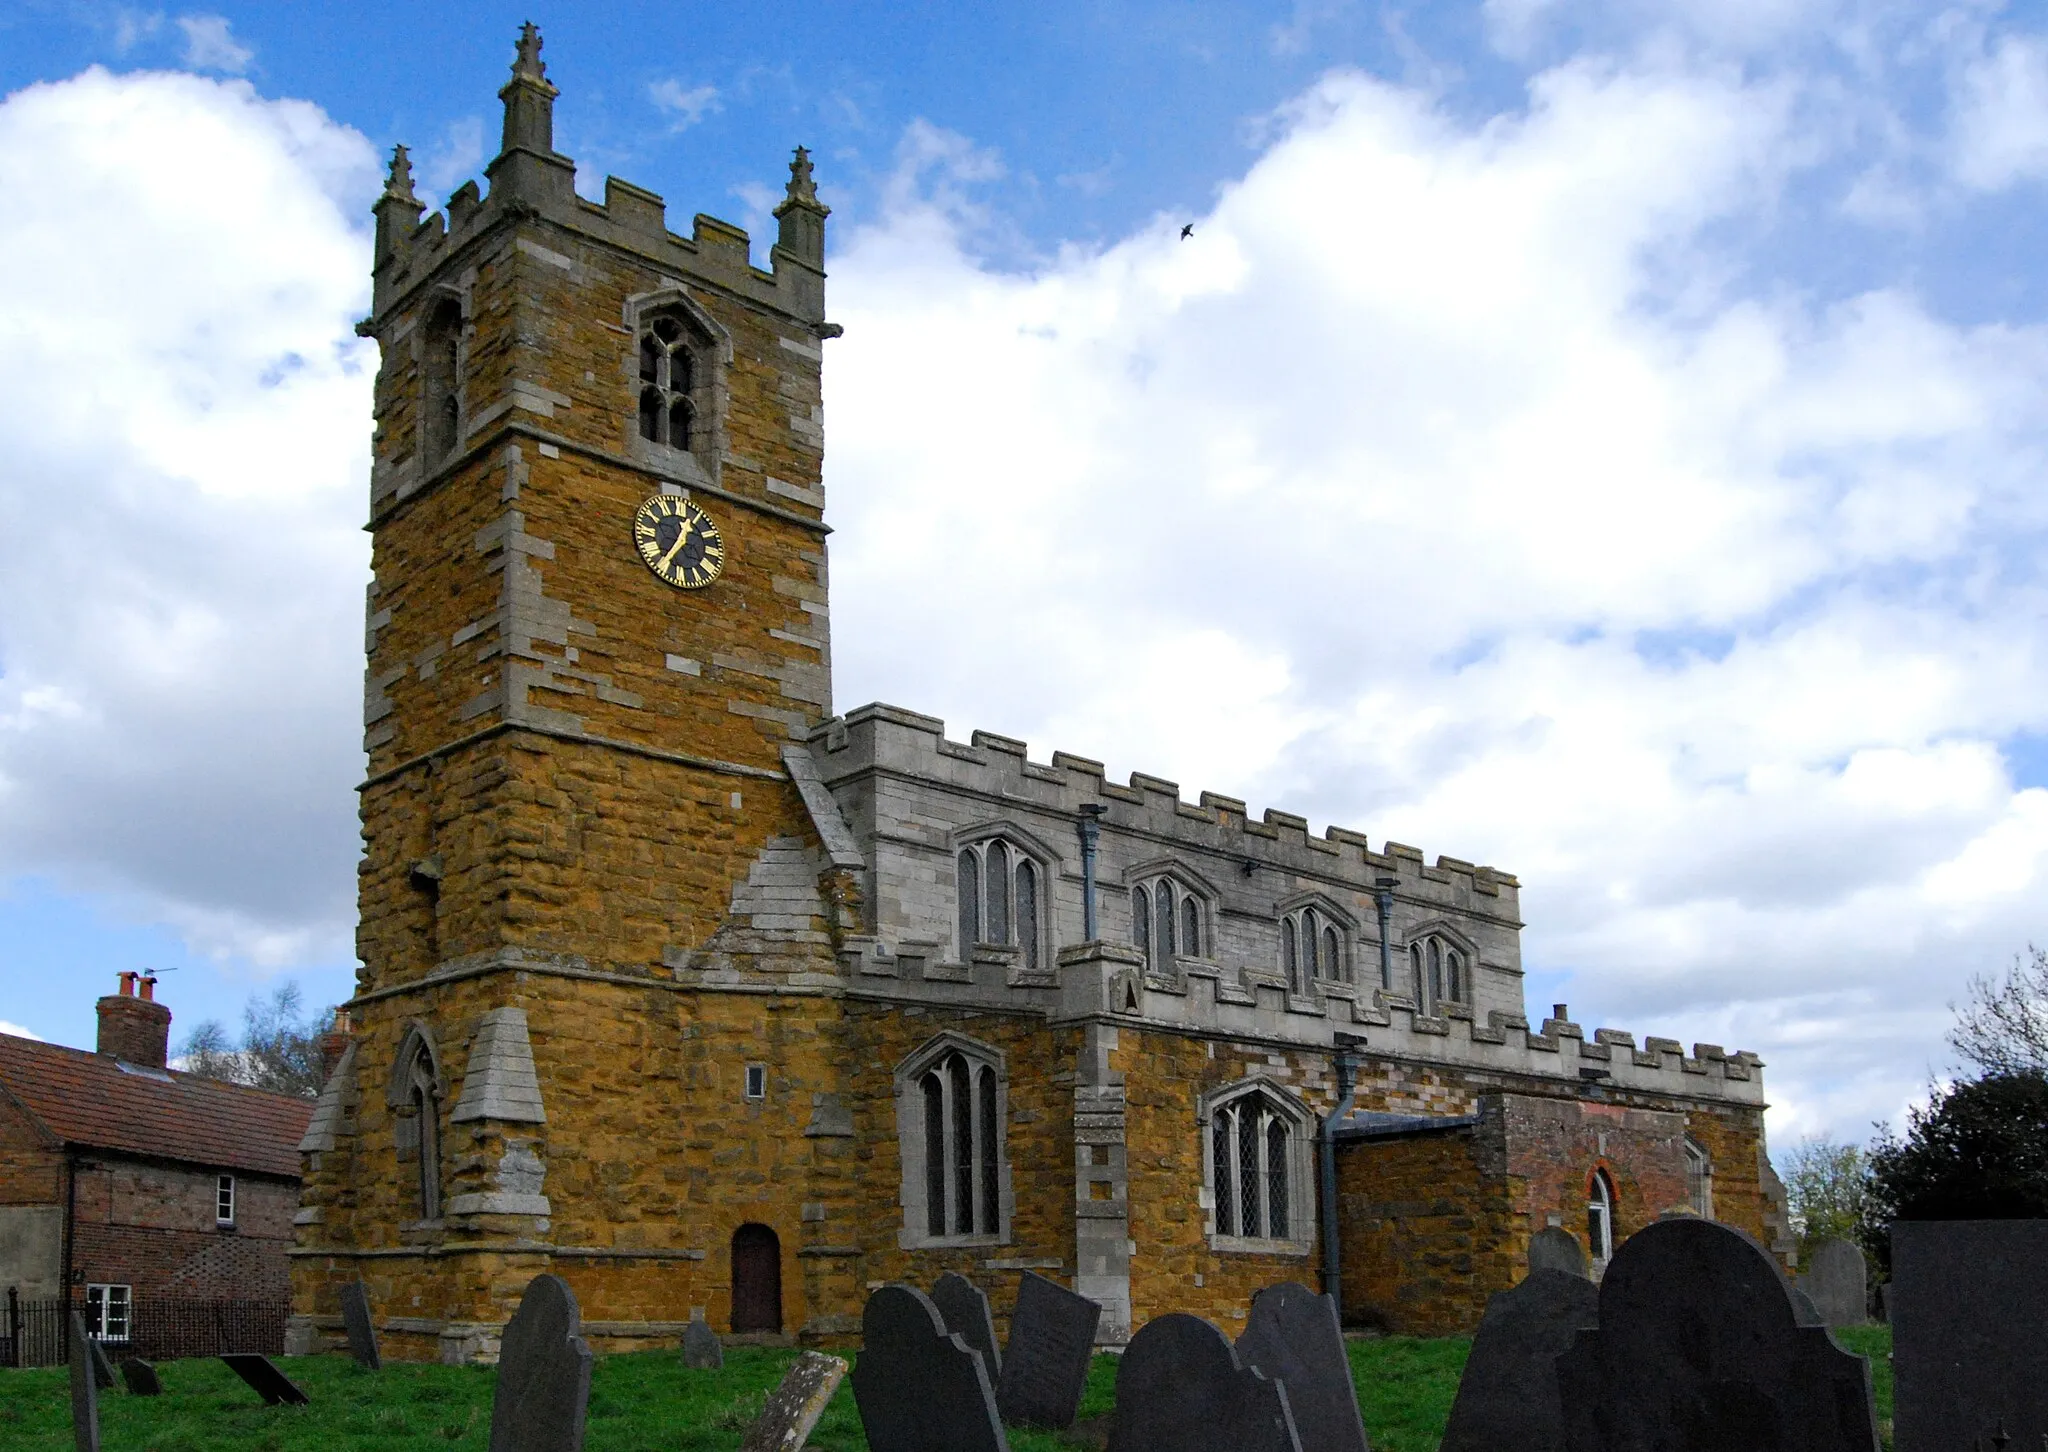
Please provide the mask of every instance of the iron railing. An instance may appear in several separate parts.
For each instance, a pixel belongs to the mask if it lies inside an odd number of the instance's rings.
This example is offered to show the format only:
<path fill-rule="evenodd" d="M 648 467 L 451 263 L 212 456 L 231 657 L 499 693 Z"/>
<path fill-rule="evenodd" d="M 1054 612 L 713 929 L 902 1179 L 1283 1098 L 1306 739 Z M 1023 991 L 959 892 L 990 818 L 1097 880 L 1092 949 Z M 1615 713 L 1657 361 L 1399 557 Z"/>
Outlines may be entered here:
<path fill-rule="evenodd" d="M 101 1337 L 103 1347 L 114 1361 L 136 1356 L 153 1361 L 212 1356 L 228 1352 L 282 1353 L 290 1302 L 222 1299 L 165 1298 L 137 1296 L 129 1307 L 125 1338 Z M 83 1299 L 24 1300 L 10 1287 L 0 1308 L 0 1367 L 33 1367 L 62 1365 L 68 1360 L 69 1312 L 77 1311 L 89 1327 L 92 1322 Z"/>

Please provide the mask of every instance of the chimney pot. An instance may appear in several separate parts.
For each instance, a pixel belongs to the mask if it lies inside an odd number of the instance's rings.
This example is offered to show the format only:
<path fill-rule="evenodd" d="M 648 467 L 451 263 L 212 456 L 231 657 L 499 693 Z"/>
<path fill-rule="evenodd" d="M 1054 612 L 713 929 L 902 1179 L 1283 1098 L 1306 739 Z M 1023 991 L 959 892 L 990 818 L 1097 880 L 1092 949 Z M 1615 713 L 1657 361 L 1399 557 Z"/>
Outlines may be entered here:
<path fill-rule="evenodd" d="M 145 971 L 139 980 L 141 1000 L 153 1002 L 154 990 L 157 980 L 152 972 Z"/>
<path fill-rule="evenodd" d="M 154 977 L 141 975 L 142 995 L 132 993 L 134 973 L 123 973 L 120 993 L 101 997 L 97 1002 L 98 1024 L 97 1053 L 139 1066 L 160 1069 L 167 1068 L 169 1032 L 172 1016 L 168 1008 L 152 999 Z"/>
<path fill-rule="evenodd" d="M 123 971 L 118 974 L 119 986 L 119 995 L 125 997 L 133 996 L 135 992 L 135 984 L 139 975 L 132 971 Z"/>
<path fill-rule="evenodd" d="M 1569 1021 L 1568 1005 L 1564 1003 L 1554 1003 L 1552 1017 L 1559 1021 Z"/>

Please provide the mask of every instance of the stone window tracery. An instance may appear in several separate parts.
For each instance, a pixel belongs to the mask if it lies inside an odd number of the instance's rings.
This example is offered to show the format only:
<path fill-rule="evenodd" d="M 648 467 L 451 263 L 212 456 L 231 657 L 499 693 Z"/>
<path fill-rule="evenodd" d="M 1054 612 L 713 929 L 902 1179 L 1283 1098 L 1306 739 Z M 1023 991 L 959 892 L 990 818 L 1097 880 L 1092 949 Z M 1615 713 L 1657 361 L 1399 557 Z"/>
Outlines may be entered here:
<path fill-rule="evenodd" d="M 440 1126 L 443 1094 L 436 1054 L 422 1025 L 410 1025 L 401 1044 L 388 1100 L 395 1113 L 394 1128 L 395 1147 L 400 1162 L 412 1161 L 415 1171 L 411 1192 L 419 1220 L 437 1220 L 442 1215 L 441 1154 Z"/>
<path fill-rule="evenodd" d="M 1283 915 L 1280 927 L 1280 967 L 1291 995 L 1304 996 L 1314 992 L 1316 984 L 1326 982 L 1351 982 L 1351 972 L 1345 947 L 1345 936 L 1327 910 L 1309 905 Z"/>
<path fill-rule="evenodd" d="M 999 836 L 960 847 L 956 859 L 957 932 L 961 960 L 966 961 L 976 947 L 1016 948 L 1023 969 L 1038 970 L 1042 961 L 1041 868 L 1032 857 Z"/>
<path fill-rule="evenodd" d="M 1420 1011 L 1428 1015 L 1439 1015 L 1446 1004 L 1467 1004 L 1470 992 L 1469 953 L 1441 934 L 1429 934 L 1412 942 L 1409 949 L 1415 999 Z"/>
<path fill-rule="evenodd" d="M 1175 957 L 1204 957 L 1205 917 L 1203 900 L 1184 884 L 1164 875 L 1135 884 L 1131 889 L 1132 943 L 1144 955 L 1147 971 L 1159 975 L 1171 975 Z"/>
<path fill-rule="evenodd" d="M 639 339 L 639 428 L 643 439 L 681 450 L 691 449 L 697 441 L 698 429 L 697 376 L 699 371 L 688 330 L 674 313 L 661 313 L 647 320 Z"/>
<path fill-rule="evenodd" d="M 1221 1248 L 1301 1251 L 1310 1237 L 1311 1198 L 1308 1192 L 1308 1120 L 1305 1110 L 1269 1085 L 1255 1083 L 1227 1090 L 1208 1105 L 1204 1155 L 1213 1236 Z"/>
<path fill-rule="evenodd" d="M 1004 1127 L 1007 1088 L 1003 1060 L 997 1051 L 956 1034 L 943 1035 L 904 1063 L 897 1076 L 899 1142 L 904 1164 L 905 1245 L 994 1242 L 1007 1236 L 1008 1173 Z"/>

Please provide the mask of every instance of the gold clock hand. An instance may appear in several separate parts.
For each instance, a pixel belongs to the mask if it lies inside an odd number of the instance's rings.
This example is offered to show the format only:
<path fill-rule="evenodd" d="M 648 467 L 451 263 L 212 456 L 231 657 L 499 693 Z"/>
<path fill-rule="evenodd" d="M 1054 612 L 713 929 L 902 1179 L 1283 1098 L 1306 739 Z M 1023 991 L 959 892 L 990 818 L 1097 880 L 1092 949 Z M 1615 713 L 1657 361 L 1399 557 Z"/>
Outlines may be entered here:
<path fill-rule="evenodd" d="M 682 520 L 681 527 L 675 541 L 659 562 L 659 568 L 666 568 L 673 562 L 674 558 L 691 536 L 693 529 L 693 522 L 686 515 Z"/>

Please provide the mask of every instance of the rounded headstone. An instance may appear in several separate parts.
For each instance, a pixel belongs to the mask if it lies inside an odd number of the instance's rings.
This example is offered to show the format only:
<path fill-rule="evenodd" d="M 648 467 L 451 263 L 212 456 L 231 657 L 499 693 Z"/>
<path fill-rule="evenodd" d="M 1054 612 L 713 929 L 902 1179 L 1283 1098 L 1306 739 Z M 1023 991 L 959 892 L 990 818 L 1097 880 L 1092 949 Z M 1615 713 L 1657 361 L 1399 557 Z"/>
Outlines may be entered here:
<path fill-rule="evenodd" d="M 1549 1270 L 1562 1272 L 1584 1278 L 1588 1278 L 1588 1265 L 1585 1251 L 1575 1236 L 1559 1227 L 1548 1227 L 1533 1236 L 1529 1245 L 1527 1258 L 1530 1271 Z"/>
<path fill-rule="evenodd" d="M 1120 1361 L 1107 1452 L 1302 1452 L 1284 1387 L 1241 1363 L 1229 1340 L 1214 1325 L 1196 1316 L 1174 1313 L 1149 1321 L 1129 1342 Z"/>
<path fill-rule="evenodd" d="M 870 1452 L 1002 1452 L 1007 1446 L 996 1411 L 994 1394 L 982 1357 L 949 1331 L 929 1297 L 911 1286 L 892 1285 L 879 1288 L 869 1298 L 863 1314 L 862 1347 L 850 1377 Z"/>
<path fill-rule="evenodd" d="M 1554 1360 L 1571 1347 L 1579 1330 L 1597 1325 L 1599 1291 L 1587 1278 L 1560 1270 L 1538 1268 L 1514 1288 L 1491 1296 L 1474 1338 L 1441 1445 L 1441 1452 L 1560 1452 L 1563 1446 L 1562 1416 Z"/>

